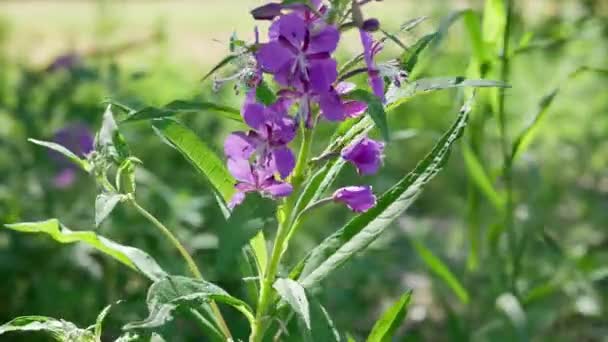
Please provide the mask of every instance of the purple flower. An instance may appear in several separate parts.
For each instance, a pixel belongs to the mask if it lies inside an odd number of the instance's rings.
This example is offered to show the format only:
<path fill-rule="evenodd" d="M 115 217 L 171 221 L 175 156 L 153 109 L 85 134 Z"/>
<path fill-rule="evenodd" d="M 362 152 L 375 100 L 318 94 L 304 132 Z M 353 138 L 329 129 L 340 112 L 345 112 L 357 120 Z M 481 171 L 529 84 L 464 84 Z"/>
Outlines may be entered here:
<path fill-rule="evenodd" d="M 259 20 L 272 20 L 276 17 L 280 15 L 283 8 L 282 4 L 274 3 L 269 3 L 258 7 L 254 9 L 250 12 L 254 18 L 254 19 Z"/>
<path fill-rule="evenodd" d="M 382 50 L 382 44 L 379 42 L 374 42 L 371 34 L 363 30 L 360 30 L 360 36 L 361 40 L 364 50 L 364 58 L 367 66 L 368 72 L 368 82 L 374 94 L 380 98 L 384 101 L 384 82 L 380 74 L 380 72 L 374 60 L 375 56 Z"/>
<path fill-rule="evenodd" d="M 49 72 L 53 72 L 61 70 L 70 70 L 82 63 L 81 57 L 75 53 L 70 53 L 62 55 L 57 57 L 47 66 L 46 71 Z"/>
<path fill-rule="evenodd" d="M 344 148 L 341 154 L 341 157 L 355 165 L 359 174 L 363 175 L 367 175 L 376 173 L 382 163 L 384 144 L 380 142 L 365 137 Z"/>
<path fill-rule="evenodd" d="M 372 191 L 371 186 L 348 186 L 339 189 L 335 191 L 332 197 L 335 202 L 339 202 L 343 203 L 354 212 L 364 212 L 368 210 L 376 205 L 376 198 Z"/>
<path fill-rule="evenodd" d="M 326 92 L 337 78 L 337 62 L 329 55 L 336 49 L 340 36 L 339 31 L 333 26 L 327 24 L 321 20 L 315 20 L 308 22 L 299 14 L 295 12 L 282 16 L 272 24 L 269 30 L 270 42 L 261 45 L 256 54 L 258 63 L 264 71 L 274 75 L 277 82 L 282 85 L 293 87 L 301 91 L 308 85 L 315 92 Z"/>
<path fill-rule="evenodd" d="M 80 157 L 84 157 L 94 150 L 94 139 L 92 134 L 84 124 L 79 123 L 75 123 L 66 126 L 55 133 L 53 140 L 54 142 L 63 146 L 75 154 Z M 59 188 L 65 188 L 70 186 L 76 180 L 76 166 L 60 153 L 50 150 L 49 155 L 61 168 L 54 180 L 54 185 Z"/>
<path fill-rule="evenodd" d="M 284 145 L 290 142 L 295 138 L 297 127 L 295 120 L 289 116 L 287 111 L 290 101 L 280 97 L 274 104 L 268 106 L 255 102 L 255 89 L 249 93 L 241 111 L 245 123 L 255 130 L 262 139 L 268 142 L 269 146 L 275 146 Z"/>

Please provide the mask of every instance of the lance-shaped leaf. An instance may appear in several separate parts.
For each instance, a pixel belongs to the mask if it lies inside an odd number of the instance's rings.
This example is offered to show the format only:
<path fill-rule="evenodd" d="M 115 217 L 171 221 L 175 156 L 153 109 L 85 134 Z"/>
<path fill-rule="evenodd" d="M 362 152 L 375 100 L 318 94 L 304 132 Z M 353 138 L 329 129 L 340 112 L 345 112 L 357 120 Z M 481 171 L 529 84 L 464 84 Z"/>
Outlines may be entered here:
<path fill-rule="evenodd" d="M 157 281 L 149 288 L 146 300 L 149 312 L 148 317 L 142 321 L 138 322 L 133 322 L 125 325 L 124 329 L 138 329 L 159 327 L 172 320 L 174 311 L 179 307 L 194 309 L 202 308 L 203 305 L 211 301 L 220 302 L 232 306 L 243 314 L 251 324 L 255 319 L 250 308 L 246 303 L 230 295 L 224 290 L 216 285 L 206 281 L 180 276 L 168 276 L 161 280 Z"/>
<path fill-rule="evenodd" d="M 504 209 L 504 199 L 494 186 L 484 167 L 468 144 L 464 144 L 462 149 L 466 168 L 469 175 L 475 184 L 488 199 L 496 209 L 501 213 Z"/>
<path fill-rule="evenodd" d="M 65 227 L 56 219 L 50 219 L 45 221 L 9 224 L 5 226 L 12 230 L 29 233 L 44 233 L 49 235 L 55 240 L 61 243 L 68 243 L 83 242 L 100 251 L 110 256 L 129 267 L 142 273 L 150 279 L 154 281 L 165 276 L 166 274 L 152 257 L 146 253 L 136 248 L 119 244 L 92 231 L 73 231 Z"/>
<path fill-rule="evenodd" d="M 60 153 L 82 169 L 87 172 L 91 171 L 91 167 L 86 159 L 82 159 L 65 147 L 59 144 L 30 138 L 28 141 L 37 145 L 39 145 Z"/>
<path fill-rule="evenodd" d="M 275 281 L 273 287 L 285 302 L 290 305 L 292 309 L 302 320 L 307 328 L 307 329 L 311 330 L 310 311 L 309 303 L 304 289 L 296 280 L 280 278 Z"/>
<path fill-rule="evenodd" d="M 116 193 L 104 193 L 99 194 L 96 198 L 95 205 L 95 225 L 98 226 L 102 223 L 113 210 L 116 206 L 124 197 L 124 195 Z"/>
<path fill-rule="evenodd" d="M 206 111 L 211 111 L 220 114 L 226 118 L 237 121 L 242 122 L 242 118 L 238 109 L 229 106 L 217 104 L 211 102 L 199 101 L 193 101 L 175 100 L 161 107 L 146 107 L 140 110 L 132 112 L 123 120 L 120 122 L 122 123 L 170 117 L 182 114 L 196 113 Z"/>
<path fill-rule="evenodd" d="M 234 189 L 235 180 L 229 173 L 222 160 L 209 146 L 206 142 L 202 140 L 192 131 L 183 125 L 171 119 L 158 119 L 153 121 L 153 126 L 159 135 L 167 142 L 176 149 L 209 181 L 217 195 L 218 201 L 222 209 L 227 212 L 225 203 L 230 200 L 235 190 Z"/>
<path fill-rule="evenodd" d="M 428 155 L 417 165 L 415 169 L 382 195 L 375 206 L 368 211 L 356 216 L 342 228 L 326 239 L 309 254 L 304 262 L 299 281 L 305 288 L 311 288 L 333 271 L 369 245 L 397 218 L 410 206 L 422 191 L 424 187 L 441 169 L 447 161 L 452 146 L 462 134 L 466 126 L 471 103 L 467 103 L 461 110 L 456 120 L 452 126 L 443 136 Z"/>
<path fill-rule="evenodd" d="M 384 139 L 388 141 L 390 138 L 390 133 L 389 129 L 386 115 L 383 104 L 378 97 L 371 93 L 361 89 L 357 89 L 349 93 L 347 96 L 350 99 L 366 102 L 368 106 L 367 111 L 369 115 L 379 129 Z"/>
<path fill-rule="evenodd" d="M 7 323 L 0 325 L 0 335 L 10 332 L 21 332 L 42 331 L 47 333 L 57 341 L 91 342 L 95 341 L 94 334 L 87 330 L 78 328 L 75 324 L 59 319 L 42 316 L 23 316 L 14 319 Z"/>
<path fill-rule="evenodd" d="M 433 254 L 432 251 L 425 246 L 421 242 L 414 238 L 410 239 L 416 252 L 426 265 L 453 291 L 464 304 L 467 304 L 469 300 L 469 294 L 459 280 L 441 260 L 441 259 Z"/>
<path fill-rule="evenodd" d="M 399 300 L 388 309 L 384 313 L 375 324 L 370 334 L 367 339 L 367 342 L 391 342 L 395 332 L 404 320 L 406 316 L 411 298 L 411 291 L 408 291 L 402 295 Z"/>
<path fill-rule="evenodd" d="M 227 65 L 228 64 L 235 59 L 239 57 L 239 55 L 237 54 L 231 54 L 222 59 L 219 63 L 214 66 L 209 72 L 202 77 L 201 82 L 205 81 L 208 78 L 220 69 Z"/>

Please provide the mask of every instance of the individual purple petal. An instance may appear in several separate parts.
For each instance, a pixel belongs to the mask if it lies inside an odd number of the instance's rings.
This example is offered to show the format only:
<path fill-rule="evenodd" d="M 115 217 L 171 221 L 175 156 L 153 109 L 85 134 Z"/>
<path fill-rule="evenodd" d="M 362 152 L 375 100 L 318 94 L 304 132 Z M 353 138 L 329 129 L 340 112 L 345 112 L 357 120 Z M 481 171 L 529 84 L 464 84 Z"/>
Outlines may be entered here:
<path fill-rule="evenodd" d="M 364 113 L 367 109 L 367 103 L 366 103 L 362 101 L 357 101 L 353 100 L 351 101 L 345 101 L 343 104 L 344 115 L 349 118 L 352 118 L 357 117 Z"/>
<path fill-rule="evenodd" d="M 363 30 L 360 30 L 360 36 L 361 40 L 364 50 L 364 59 L 366 63 L 368 71 L 368 82 L 374 94 L 380 98 L 384 100 L 384 84 L 383 80 L 375 63 L 374 58 L 377 53 L 382 49 L 381 45 L 375 44 L 371 35 L 367 32 Z"/>
<path fill-rule="evenodd" d="M 224 152 L 227 158 L 236 159 L 249 159 L 251 155 L 252 155 L 256 148 L 256 141 L 252 137 L 248 135 L 243 132 L 234 132 L 228 136 L 225 140 L 224 145 Z"/>
<path fill-rule="evenodd" d="M 376 205 L 376 198 L 372 191 L 371 186 L 349 186 L 338 189 L 332 196 L 334 201 L 344 203 L 347 207 L 356 212 L 364 212 L 368 210 Z"/>
<path fill-rule="evenodd" d="M 324 52 L 331 53 L 336 50 L 338 43 L 340 39 L 340 34 L 338 29 L 333 26 L 327 24 L 323 22 L 318 23 L 320 24 L 314 25 L 311 29 L 311 33 L 310 42 L 308 48 L 306 52 L 309 54 L 319 53 Z"/>
<path fill-rule="evenodd" d="M 275 167 L 282 179 L 286 179 L 293 170 L 295 166 L 295 157 L 292 151 L 287 147 L 282 147 L 273 149 L 272 154 L 272 158 L 274 162 Z"/>
<path fill-rule="evenodd" d="M 60 188 L 66 188 L 70 186 L 75 182 L 76 178 L 76 171 L 72 168 L 66 168 L 62 170 L 53 178 L 53 183 L 55 187 Z"/>
<path fill-rule="evenodd" d="M 258 7 L 250 11 L 255 20 L 272 20 L 277 16 L 281 15 L 282 5 L 277 3 L 269 3 Z"/>
<path fill-rule="evenodd" d="M 246 196 L 246 193 L 244 192 L 238 191 L 234 193 L 229 203 L 228 202 L 228 206 L 230 209 L 234 209 L 235 207 L 243 202 Z"/>
<path fill-rule="evenodd" d="M 273 179 L 271 179 L 261 185 L 264 192 L 275 198 L 284 197 L 288 196 L 292 193 L 293 189 L 292 185 L 288 183 L 284 182 L 279 182 Z"/>
<path fill-rule="evenodd" d="M 384 144 L 365 137 L 344 148 L 340 156 L 355 165 L 359 174 L 367 175 L 376 173 L 382 162 L 382 155 L 384 148 Z"/>
<path fill-rule="evenodd" d="M 279 35 L 284 38 L 294 47 L 300 47 L 303 43 L 305 39 L 307 32 L 307 26 L 305 21 L 295 13 L 293 13 L 286 15 L 282 16 L 277 22 L 279 30 Z"/>
<path fill-rule="evenodd" d="M 262 104 L 254 103 L 246 103 L 242 110 L 242 115 L 244 120 L 251 128 L 258 129 L 264 124 L 265 120 L 265 113 L 264 115 L 265 108 Z"/>
<path fill-rule="evenodd" d="M 268 43 L 261 44 L 255 56 L 258 63 L 264 71 L 271 73 L 276 73 L 285 68 L 286 67 L 291 68 L 291 64 L 293 64 L 294 56 L 290 50 L 277 41 L 272 41 Z"/>
<path fill-rule="evenodd" d="M 229 158 L 227 161 L 227 166 L 229 171 L 234 178 L 239 181 L 250 184 L 256 184 L 255 178 L 253 174 L 252 167 L 247 159 L 235 159 Z"/>
<path fill-rule="evenodd" d="M 335 87 L 335 90 L 341 95 L 347 94 L 352 91 L 356 88 L 356 85 L 354 83 L 350 82 L 342 81 L 343 82 L 339 82 Z"/>
<path fill-rule="evenodd" d="M 343 105 L 341 99 L 339 95 L 336 91 L 332 89 L 319 95 L 319 105 L 322 113 L 325 118 L 330 121 L 343 121 L 345 118 L 345 114 Z"/>
<path fill-rule="evenodd" d="M 337 68 L 337 62 L 332 59 L 323 59 L 321 60 L 314 60 L 310 62 L 309 70 L 309 74 L 311 89 L 317 92 L 322 93 L 328 91 L 330 87 L 336 80 L 338 75 Z"/>
<path fill-rule="evenodd" d="M 384 99 L 384 81 L 378 70 L 373 70 L 368 72 L 369 77 L 368 82 L 369 82 L 373 92 L 376 96 L 382 99 Z"/>

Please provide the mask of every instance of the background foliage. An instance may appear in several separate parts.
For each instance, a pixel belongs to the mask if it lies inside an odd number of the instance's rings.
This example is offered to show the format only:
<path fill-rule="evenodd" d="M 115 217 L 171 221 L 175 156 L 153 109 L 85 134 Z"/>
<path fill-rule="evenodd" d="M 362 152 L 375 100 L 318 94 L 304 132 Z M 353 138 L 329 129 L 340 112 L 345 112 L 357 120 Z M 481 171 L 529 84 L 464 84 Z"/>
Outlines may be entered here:
<path fill-rule="evenodd" d="M 407 289 L 413 290 L 406 324 L 399 330 L 400 341 L 424 341 L 603 340 L 608 333 L 608 267 L 608 211 L 608 136 L 606 58 L 608 54 L 608 6 L 602 0 L 546 1 L 515 1 L 510 40 L 512 54 L 505 102 L 506 134 L 513 142 L 537 116 L 533 137 L 513 162 L 511 188 L 500 175 L 504 166 L 494 92 L 481 89 L 464 142 L 454 151 L 444 171 L 430 183 L 418 201 L 368 250 L 327 279 L 319 297 L 340 329 L 360 339 L 368 334 L 376 318 Z M 27 142 L 28 137 L 49 140 L 57 130 L 70 123 L 82 122 L 94 130 L 99 127 L 106 97 L 135 107 L 160 106 L 176 99 L 213 101 L 238 107 L 238 98 L 229 87 L 213 93 L 211 82 L 199 83 L 200 78 L 226 53 L 229 38 L 234 29 L 241 38 L 251 39 L 253 23 L 246 12 L 260 2 L 254 0 L 186 2 L 0 2 L 0 224 L 58 217 L 73 230 L 94 229 L 95 184 L 83 174 L 67 189 L 54 188 L 52 180 L 59 168 L 45 150 Z M 123 298 L 124 302 L 112 310 L 104 329 L 108 339 L 119 335 L 121 323 L 145 316 L 144 298 L 148 280 L 83 245 L 59 245 L 44 236 L 31 236 L 5 230 L 0 232 L 0 323 L 19 315 L 38 314 L 62 318 L 87 327 L 105 305 Z M 206 277 L 233 294 L 245 295 L 246 290 L 236 269 L 219 251 L 227 244 L 222 217 L 209 189 L 184 158 L 165 144 L 143 123 L 134 123 L 123 133 L 144 165 L 138 177 L 140 201 L 176 232 L 194 254 Z M 412 77 L 485 75 L 491 79 L 500 79 L 496 31 L 502 26 L 499 2 L 465 1 L 414 1 L 388 0 L 369 7 L 390 32 L 409 19 L 429 16 L 418 28 L 401 36 L 407 46 L 440 27 L 447 15 L 462 8 L 472 8 L 471 16 L 462 15 L 422 55 Z M 382 192 L 416 165 L 454 118 L 462 90 L 447 90 L 416 98 L 402 105 L 399 115 L 388 118 L 394 140 L 387 148 L 386 165 L 379 176 L 369 180 Z M 184 266 L 173 250 L 132 209 L 118 208 L 98 230 L 112 239 L 148 251 L 168 272 L 185 274 Z M 320 211 L 301 228 L 287 259 L 295 261 L 347 220 L 348 210 L 330 206 Z M 179 117 L 189 128 L 220 143 L 234 125 L 212 111 L 204 110 Z M 499 219 L 501 206 L 511 192 L 516 249 L 510 248 Z M 169 341 L 192 340 L 197 328 L 179 319 L 164 329 Z M 78 53 L 82 63 L 70 70 L 48 71 L 53 59 L 67 53 Z M 354 34 L 342 53 L 344 60 L 361 49 Z M 241 337 L 248 333 L 237 312 L 228 311 L 227 319 L 242 325 Z M 348 184 L 356 175 L 348 174 L 341 182 Z M 474 23 L 483 16 L 477 37 Z M 20 341 L 20 334 L 1 338 Z M 391 44 L 386 56 L 400 48 Z M 329 125 L 320 134 L 332 134 Z"/>

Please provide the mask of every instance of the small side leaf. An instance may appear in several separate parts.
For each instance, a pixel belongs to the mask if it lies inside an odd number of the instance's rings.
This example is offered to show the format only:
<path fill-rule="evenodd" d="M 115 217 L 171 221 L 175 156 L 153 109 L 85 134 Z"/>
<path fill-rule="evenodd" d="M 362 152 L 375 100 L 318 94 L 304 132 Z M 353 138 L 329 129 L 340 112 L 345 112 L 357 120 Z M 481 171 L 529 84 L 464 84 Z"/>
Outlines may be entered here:
<path fill-rule="evenodd" d="M 357 89 L 349 93 L 347 97 L 354 100 L 366 102 L 368 106 L 367 112 L 376 125 L 379 129 L 384 139 L 384 140 L 388 141 L 390 138 L 390 133 L 387 120 L 386 114 L 383 105 L 381 101 L 378 97 L 371 93 L 361 89 Z"/>
<path fill-rule="evenodd" d="M 238 109 L 228 106 L 202 101 L 193 101 L 175 100 L 161 107 L 147 107 L 129 114 L 121 123 L 125 123 L 146 120 L 171 117 L 182 114 L 198 113 L 205 111 L 211 111 L 216 112 L 227 118 L 235 121 L 242 122 L 242 118 Z"/>
<path fill-rule="evenodd" d="M 304 289 L 296 280 L 280 278 L 275 281 L 273 286 L 283 300 L 285 300 L 298 315 L 302 320 L 307 328 L 311 330 L 310 312 L 309 303 Z"/>
<path fill-rule="evenodd" d="M 42 316 L 23 316 L 14 319 L 7 323 L 0 325 L 0 335 L 10 332 L 42 331 L 46 332 L 57 341 L 66 341 L 89 342 L 95 341 L 92 333 L 87 330 L 78 328 L 77 326 L 70 322 L 58 319 Z"/>
<path fill-rule="evenodd" d="M 115 193 L 104 193 L 99 194 L 96 198 L 95 203 L 95 225 L 98 227 L 113 210 L 115 207 L 124 197 L 123 195 Z"/>
<path fill-rule="evenodd" d="M 113 307 L 113 304 L 109 304 L 111 305 L 106 306 L 99 314 L 97 317 L 96 322 L 94 326 L 95 341 L 97 342 L 101 342 L 103 323 L 105 319 L 109 313 L 112 307 Z M 119 301 L 114 304 L 114 305 L 120 303 L 120 301 Z"/>
<path fill-rule="evenodd" d="M 205 81 L 207 79 L 213 74 L 223 67 L 228 64 L 233 60 L 239 57 L 239 55 L 235 54 L 231 54 L 222 59 L 219 63 L 214 66 L 209 72 L 202 77 L 201 82 Z"/>
<path fill-rule="evenodd" d="M 222 209 L 226 209 L 226 204 L 231 198 L 234 191 L 234 187 L 235 181 L 228 171 L 220 157 L 212 150 L 206 142 L 202 140 L 192 131 L 183 125 L 171 119 L 158 119 L 153 121 L 153 126 L 159 135 L 167 141 L 185 157 L 210 183 L 221 199 L 218 201 Z"/>
<path fill-rule="evenodd" d="M 173 319 L 172 313 L 179 307 L 192 308 L 196 309 L 212 300 L 230 305 L 245 315 L 245 316 L 251 324 L 254 319 L 252 312 L 248 305 L 244 302 L 230 295 L 224 290 L 216 285 L 206 281 L 180 276 L 169 276 L 152 284 L 148 291 L 147 298 L 147 303 L 149 314 L 147 318 L 142 321 L 130 323 L 124 326 L 124 329 L 138 329 L 153 328 L 161 326 Z"/>
<path fill-rule="evenodd" d="M 265 81 L 262 81 L 256 88 L 256 93 L 255 91 L 256 99 L 258 102 L 268 106 L 272 104 L 276 101 L 276 97 L 273 91 L 272 90 Z"/>
<path fill-rule="evenodd" d="M 401 324 L 405 318 L 411 298 L 411 291 L 408 291 L 402 295 L 399 300 L 388 309 L 384 313 L 376 323 L 367 339 L 367 342 L 390 342 L 392 339 L 397 329 Z"/>
<path fill-rule="evenodd" d="M 10 224 L 6 225 L 7 228 L 17 231 L 28 233 L 44 233 L 49 235 L 55 240 L 61 243 L 68 243 L 83 242 L 100 251 L 110 256 L 129 267 L 140 272 L 152 280 L 156 280 L 165 276 L 166 274 L 151 256 L 144 252 L 136 248 L 119 244 L 92 231 L 73 231 L 61 225 L 57 219 L 51 219 L 46 221 Z"/>
<path fill-rule="evenodd" d="M 82 159 L 72 152 L 65 147 L 56 143 L 39 140 L 31 138 L 27 140 L 37 145 L 39 145 L 47 148 L 62 154 L 63 155 L 86 172 L 90 171 L 91 167 L 87 160 Z"/>

